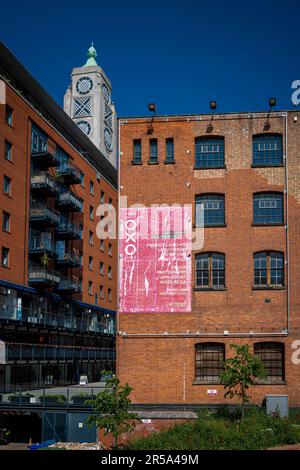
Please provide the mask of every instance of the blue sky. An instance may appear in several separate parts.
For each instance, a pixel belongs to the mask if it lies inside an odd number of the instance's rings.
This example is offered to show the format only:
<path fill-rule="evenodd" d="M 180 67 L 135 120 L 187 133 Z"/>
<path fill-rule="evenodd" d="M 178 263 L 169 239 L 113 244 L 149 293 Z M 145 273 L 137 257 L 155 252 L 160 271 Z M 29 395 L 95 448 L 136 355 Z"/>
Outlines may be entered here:
<path fill-rule="evenodd" d="M 113 83 L 113 96 L 119 116 L 147 115 L 147 103 L 156 102 L 159 114 L 206 113 L 209 109 L 209 99 L 217 99 L 219 112 L 254 111 L 266 109 L 269 96 L 277 97 L 277 109 L 291 109 L 291 82 L 300 78 L 300 2 L 295 0 L 254 0 L 250 2 L 227 0 L 171 0 L 122 0 L 65 0 L 46 2 L 13 0 L 1 5 L 0 15 L 1 21 L 0 38 L 58 102 L 62 104 L 64 92 L 68 84 L 72 67 L 81 65 L 85 62 L 87 49 L 93 39 L 98 53 L 98 61 Z"/>

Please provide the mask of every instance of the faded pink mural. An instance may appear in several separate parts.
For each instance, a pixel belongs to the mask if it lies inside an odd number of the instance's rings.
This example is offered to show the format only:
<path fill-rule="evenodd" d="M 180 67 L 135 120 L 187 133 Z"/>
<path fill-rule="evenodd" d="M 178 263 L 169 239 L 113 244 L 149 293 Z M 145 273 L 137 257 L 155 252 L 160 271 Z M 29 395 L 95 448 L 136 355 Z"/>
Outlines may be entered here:
<path fill-rule="evenodd" d="M 161 207 L 121 209 L 120 248 L 120 312 L 191 312 L 191 268 L 192 228 L 192 210 L 190 206 L 184 207 Z"/>

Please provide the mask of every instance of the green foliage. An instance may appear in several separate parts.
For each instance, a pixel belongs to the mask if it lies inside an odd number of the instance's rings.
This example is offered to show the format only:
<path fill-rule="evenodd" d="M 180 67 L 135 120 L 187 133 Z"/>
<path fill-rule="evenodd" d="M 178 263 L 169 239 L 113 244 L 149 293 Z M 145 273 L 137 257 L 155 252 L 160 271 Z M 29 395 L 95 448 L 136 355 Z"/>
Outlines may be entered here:
<path fill-rule="evenodd" d="M 230 346 L 235 352 L 235 356 L 224 361 L 224 370 L 220 375 L 220 383 L 224 385 L 224 389 L 227 390 L 224 397 L 228 397 L 231 399 L 236 397 L 240 400 L 242 409 L 242 420 L 244 416 L 244 408 L 245 404 L 250 402 L 251 397 L 248 391 L 250 386 L 256 385 L 256 379 L 266 377 L 264 367 L 260 359 L 251 353 L 248 345 L 231 344 Z"/>
<path fill-rule="evenodd" d="M 40 259 L 41 263 L 44 268 L 48 267 L 49 263 L 50 263 L 50 259 L 47 253 L 45 252 L 44 252 Z"/>
<path fill-rule="evenodd" d="M 228 418 L 218 417 L 218 412 L 211 412 L 207 410 L 201 411 L 198 415 L 198 419 L 192 422 L 175 426 L 165 431 L 155 433 L 148 437 L 139 439 L 127 446 L 128 449 L 153 450 L 246 450 L 265 449 L 282 444 L 290 444 L 300 442 L 300 432 L 297 428 L 293 426 L 289 420 L 271 416 L 266 414 L 265 410 L 254 408 L 245 411 L 244 421 L 240 423 L 239 419 L 233 419 L 233 415 L 230 413 Z"/>
<path fill-rule="evenodd" d="M 118 378 L 114 377 L 106 380 L 106 384 L 105 389 L 96 396 L 95 400 L 92 401 L 94 410 L 99 414 L 92 415 L 86 420 L 89 425 L 96 424 L 100 429 L 104 429 L 105 435 L 112 434 L 114 439 L 114 447 L 117 448 L 118 436 L 123 433 L 127 433 L 132 432 L 135 426 L 135 422 L 139 420 L 139 416 L 135 413 L 129 411 L 131 404 L 129 396 L 132 390 L 132 389 L 127 383 L 122 387 Z"/>

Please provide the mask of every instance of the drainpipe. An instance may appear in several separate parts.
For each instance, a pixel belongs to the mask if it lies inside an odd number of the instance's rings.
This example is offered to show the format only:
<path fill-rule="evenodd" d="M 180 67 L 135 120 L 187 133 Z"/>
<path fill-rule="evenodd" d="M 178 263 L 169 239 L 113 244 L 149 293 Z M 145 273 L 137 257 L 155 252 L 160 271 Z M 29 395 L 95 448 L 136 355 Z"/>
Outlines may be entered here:
<path fill-rule="evenodd" d="M 288 168 L 288 113 L 284 113 L 283 116 L 285 119 L 285 174 L 286 204 L 286 231 L 285 229 L 286 235 L 286 258 L 287 288 L 286 295 L 287 297 L 287 334 L 290 330 L 290 271 L 289 248 L 289 191 Z"/>

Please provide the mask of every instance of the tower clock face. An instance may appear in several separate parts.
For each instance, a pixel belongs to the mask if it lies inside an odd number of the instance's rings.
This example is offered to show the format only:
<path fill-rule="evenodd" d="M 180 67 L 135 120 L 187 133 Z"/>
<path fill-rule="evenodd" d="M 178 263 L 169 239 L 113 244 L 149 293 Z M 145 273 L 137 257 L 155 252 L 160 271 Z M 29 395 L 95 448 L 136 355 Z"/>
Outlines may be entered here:
<path fill-rule="evenodd" d="M 93 86 L 93 81 L 88 77 L 82 77 L 77 81 L 76 85 L 76 89 L 79 94 L 83 94 L 83 95 L 88 93 L 92 90 Z"/>
<path fill-rule="evenodd" d="M 78 122 L 77 123 L 78 126 L 84 134 L 89 135 L 91 131 L 91 125 L 86 121 L 82 120 Z"/>
<path fill-rule="evenodd" d="M 103 83 L 102 90 L 105 102 L 108 103 L 110 102 L 110 93 L 108 87 L 104 84 Z"/>

